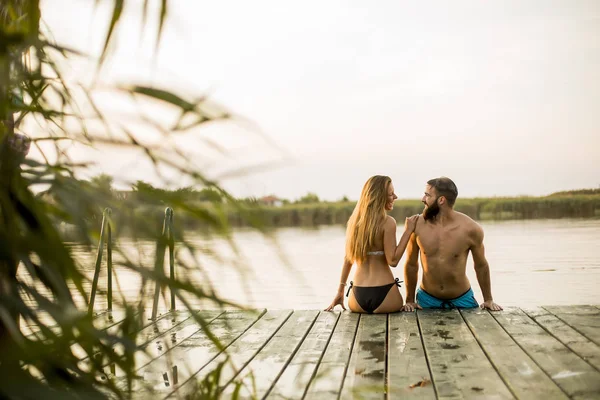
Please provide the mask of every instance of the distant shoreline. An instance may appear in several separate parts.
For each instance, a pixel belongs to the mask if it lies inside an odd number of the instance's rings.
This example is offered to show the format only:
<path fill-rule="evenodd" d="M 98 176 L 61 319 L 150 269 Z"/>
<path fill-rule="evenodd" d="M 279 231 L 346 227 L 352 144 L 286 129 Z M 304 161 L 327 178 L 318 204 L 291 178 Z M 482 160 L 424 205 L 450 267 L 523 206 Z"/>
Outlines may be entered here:
<path fill-rule="evenodd" d="M 516 220 L 539 219 L 576 218 L 600 218 L 600 194 L 578 194 L 570 195 L 555 195 L 540 197 L 505 197 L 483 198 L 462 198 L 457 199 L 454 209 L 467 215 L 476 220 Z M 307 226 L 341 224 L 345 224 L 350 216 L 357 202 L 323 202 L 308 204 L 290 204 L 279 206 L 263 206 L 260 213 L 269 226 Z M 422 213 L 423 205 L 419 199 L 412 200 L 397 200 L 389 214 L 399 221 L 408 216 Z M 231 221 L 234 226 L 244 225 L 242 220 L 234 216 Z"/>
<path fill-rule="evenodd" d="M 114 234 L 118 236 L 130 236 L 131 221 L 139 221 L 140 226 L 145 226 L 142 236 L 158 234 L 161 230 L 166 206 L 174 209 L 174 229 L 180 233 L 190 230 L 204 231 L 209 228 L 203 220 L 188 213 L 203 213 L 208 218 L 221 221 L 231 227 L 255 227 L 261 229 L 285 227 L 312 227 L 332 225 L 345 226 L 357 202 L 352 201 L 300 203 L 291 203 L 279 205 L 265 205 L 256 200 L 248 201 L 237 201 L 233 203 L 168 199 L 157 199 L 152 203 L 148 203 L 127 199 L 113 200 L 104 204 L 98 204 L 97 210 L 91 216 L 90 225 L 99 227 L 102 219 L 101 210 L 105 207 L 111 207 Z M 465 214 L 478 221 L 534 220 L 539 219 L 580 218 L 596 219 L 600 217 L 600 194 L 555 194 L 550 196 L 532 197 L 457 198 L 454 209 Z M 401 225 L 405 217 L 423 212 L 423 203 L 417 199 L 402 199 L 395 202 L 393 210 L 388 213 Z M 65 240 L 76 240 L 79 235 L 68 223 L 56 221 L 61 225 L 59 229 Z"/>

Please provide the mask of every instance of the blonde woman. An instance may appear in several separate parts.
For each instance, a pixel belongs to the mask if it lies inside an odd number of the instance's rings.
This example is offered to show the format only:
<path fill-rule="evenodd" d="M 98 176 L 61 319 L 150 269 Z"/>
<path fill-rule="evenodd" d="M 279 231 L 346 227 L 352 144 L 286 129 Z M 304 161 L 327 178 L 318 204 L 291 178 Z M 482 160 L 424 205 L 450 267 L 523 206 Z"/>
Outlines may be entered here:
<path fill-rule="evenodd" d="M 390 177 L 377 175 L 370 178 L 364 185 L 361 195 L 347 224 L 345 258 L 338 290 L 331 304 L 324 310 L 331 311 L 338 303 L 345 311 L 344 300 L 344 289 L 352 266 L 356 261 L 357 269 L 346 295 L 348 299 L 348 305 L 351 311 L 365 313 L 387 313 L 400 311 L 403 305 L 403 299 L 398 288 L 400 283 L 397 277 L 395 280 L 390 267 L 396 267 L 404 252 L 415 227 L 418 215 L 407 218 L 405 222 L 405 229 L 400 241 L 396 245 L 396 220 L 386 213 L 391 210 L 397 197 Z"/>

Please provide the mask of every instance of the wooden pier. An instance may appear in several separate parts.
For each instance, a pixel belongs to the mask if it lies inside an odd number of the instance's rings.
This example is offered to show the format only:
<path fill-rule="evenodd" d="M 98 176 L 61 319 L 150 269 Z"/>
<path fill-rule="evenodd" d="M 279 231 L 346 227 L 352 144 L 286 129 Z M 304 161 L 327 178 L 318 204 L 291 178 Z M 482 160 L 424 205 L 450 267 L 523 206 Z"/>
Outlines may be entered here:
<path fill-rule="evenodd" d="M 201 315 L 224 348 L 218 348 L 188 312 L 171 312 L 163 315 L 143 329 L 138 336 L 139 345 L 147 351 L 139 353 L 136 363 L 140 379 L 134 385 L 134 398 L 184 398 L 206 392 L 219 393 L 220 398 L 230 398 L 235 394 L 241 398 L 294 399 L 398 399 L 402 398 L 441 399 L 475 398 L 488 399 L 535 399 L 600 398 L 600 306 L 546 306 L 530 309 L 509 308 L 499 313 L 480 310 L 432 310 L 384 315 L 363 315 L 347 312 L 324 312 L 316 310 L 202 311 Z M 119 316 L 113 312 L 98 315 L 98 323 L 108 328 L 117 324 Z M 119 372 L 107 368 L 106 372 L 120 379 Z M 233 380 L 243 380 L 244 385 L 236 389 Z M 197 385 L 204 380 L 203 390 Z M 218 367 L 220 373 L 210 375 Z"/>

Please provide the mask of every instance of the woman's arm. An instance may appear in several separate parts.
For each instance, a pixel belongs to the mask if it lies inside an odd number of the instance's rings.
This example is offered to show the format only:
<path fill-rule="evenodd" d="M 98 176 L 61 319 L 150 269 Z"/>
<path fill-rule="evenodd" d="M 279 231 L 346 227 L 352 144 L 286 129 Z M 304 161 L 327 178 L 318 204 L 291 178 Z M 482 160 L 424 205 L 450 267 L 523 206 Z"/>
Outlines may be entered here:
<path fill-rule="evenodd" d="M 414 230 L 419 215 L 415 215 L 405 219 L 405 229 L 397 245 L 396 244 L 396 222 L 394 218 L 388 217 L 384 225 L 384 236 L 383 240 L 384 244 L 384 250 L 387 263 L 392 267 L 396 267 L 405 252 L 407 245 Z"/>
<path fill-rule="evenodd" d="M 337 292 L 331 304 L 324 311 L 332 311 L 334 307 L 339 303 L 345 311 L 346 310 L 343 299 L 344 295 L 344 291 L 348 277 L 352 267 L 353 263 L 345 259 L 343 265 Z"/>

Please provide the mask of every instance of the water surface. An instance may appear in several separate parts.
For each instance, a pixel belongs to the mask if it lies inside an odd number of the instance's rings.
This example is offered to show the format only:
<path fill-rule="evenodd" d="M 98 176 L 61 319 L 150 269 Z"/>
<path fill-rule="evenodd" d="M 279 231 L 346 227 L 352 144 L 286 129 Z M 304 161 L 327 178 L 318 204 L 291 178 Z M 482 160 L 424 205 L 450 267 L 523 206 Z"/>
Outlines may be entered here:
<path fill-rule="evenodd" d="M 310 309 L 323 308 L 329 304 L 338 286 L 344 252 L 344 226 L 324 226 L 313 229 L 297 228 L 281 228 L 274 231 L 271 238 L 250 230 L 242 229 L 234 231 L 233 238 L 237 248 L 236 253 L 225 240 L 217 238 L 208 239 L 192 232 L 188 232 L 188 240 L 202 250 L 193 257 L 179 245 L 177 251 L 178 257 L 187 262 L 195 260 L 199 266 L 187 271 L 178 265 L 177 271 L 202 286 L 212 285 L 219 295 L 232 301 L 252 307 Z M 499 304 L 507 306 L 563 305 L 574 304 L 600 304 L 600 220 L 545 220 L 484 222 L 486 255 L 491 269 L 493 296 Z M 128 302 L 139 297 L 141 281 L 138 275 L 122 267 L 117 267 L 118 286 Z M 154 243 L 142 242 L 136 247 L 126 241 L 122 243 L 133 254 L 141 251 L 143 263 L 150 268 L 154 262 Z M 74 254 L 89 267 L 89 275 L 93 274 L 94 255 L 80 245 L 73 245 Z M 472 258 L 468 260 L 467 273 L 478 300 L 483 301 L 474 272 Z M 393 273 L 403 281 L 403 258 Z M 101 295 L 97 300 L 97 309 L 105 307 L 105 299 Z M 105 287 L 105 268 L 100 278 L 100 288 Z M 198 307 L 210 307 L 209 304 L 194 304 Z M 149 295 L 147 303 L 151 307 L 151 300 Z"/>

